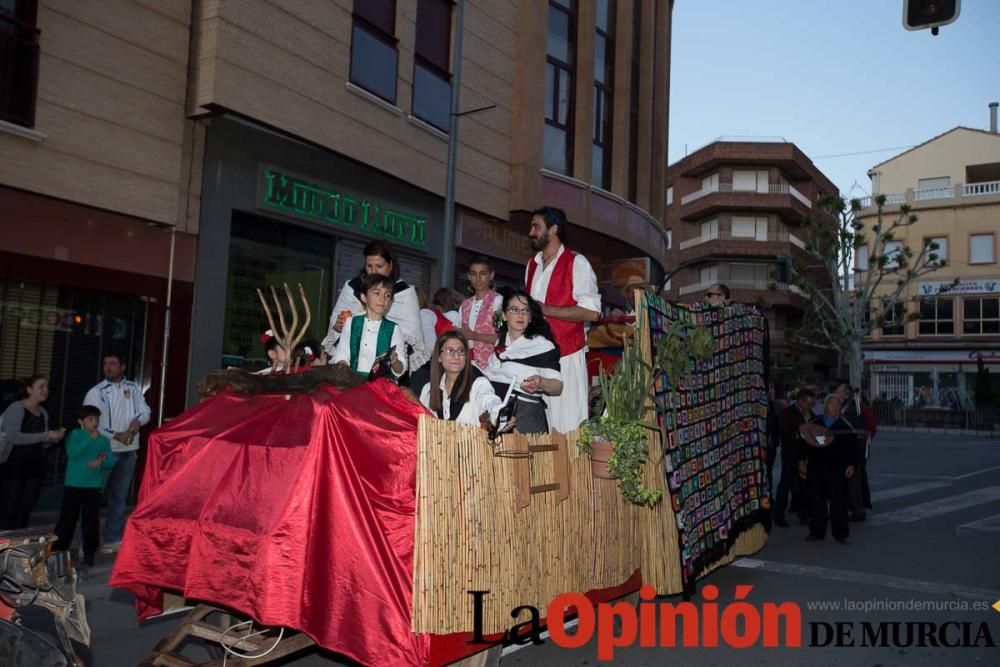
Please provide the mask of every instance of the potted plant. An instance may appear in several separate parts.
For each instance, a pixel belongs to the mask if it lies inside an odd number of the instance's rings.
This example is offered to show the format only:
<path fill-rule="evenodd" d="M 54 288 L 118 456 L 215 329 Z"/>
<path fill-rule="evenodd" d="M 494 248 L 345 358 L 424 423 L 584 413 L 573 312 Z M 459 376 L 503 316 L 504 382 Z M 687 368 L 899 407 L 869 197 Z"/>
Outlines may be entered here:
<path fill-rule="evenodd" d="M 582 427 L 578 445 L 580 452 L 591 455 L 592 471 L 595 477 L 618 480 L 619 487 L 626 499 L 640 505 L 653 506 L 662 499 L 662 492 L 649 489 L 643 482 L 641 468 L 648 455 L 647 428 L 654 426 L 643 422 L 644 413 L 651 407 L 649 396 L 653 378 L 653 368 L 643 360 L 639 348 L 626 340 L 621 359 L 610 376 L 602 367 L 599 379 L 599 416 L 587 420 Z"/>
<path fill-rule="evenodd" d="M 676 424 L 676 403 L 663 404 L 653 399 L 652 390 L 657 374 L 663 372 L 667 385 L 673 385 L 690 376 L 692 359 L 697 362 L 710 356 L 716 346 L 707 328 L 676 321 L 658 342 L 655 358 L 655 367 L 645 362 L 638 347 L 625 341 L 622 357 L 610 376 L 602 367 L 599 379 L 599 393 L 598 416 L 587 420 L 582 427 L 578 445 L 579 451 L 590 455 L 593 475 L 598 478 L 617 479 L 620 490 L 629 502 L 652 507 L 662 499 L 662 491 L 649 489 L 642 481 L 642 467 L 648 456 L 648 430 L 659 430 L 666 443 L 668 426 L 666 411 L 671 411 L 672 423 Z M 662 418 L 660 424 L 645 421 L 646 412 L 653 407 Z"/>

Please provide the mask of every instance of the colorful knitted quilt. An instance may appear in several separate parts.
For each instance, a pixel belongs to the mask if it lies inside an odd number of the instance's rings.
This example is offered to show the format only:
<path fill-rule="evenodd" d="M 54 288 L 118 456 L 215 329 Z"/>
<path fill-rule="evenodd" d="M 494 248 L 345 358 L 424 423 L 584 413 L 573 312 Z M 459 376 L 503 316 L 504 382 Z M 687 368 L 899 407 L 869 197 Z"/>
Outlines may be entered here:
<path fill-rule="evenodd" d="M 681 380 L 672 388 L 661 371 L 655 385 L 659 405 L 674 407 L 661 412 L 661 420 L 666 418 L 668 437 L 664 462 L 670 496 L 677 523 L 685 594 L 692 593 L 698 577 L 730 550 L 738 535 L 758 523 L 770 527 L 770 506 L 766 477 L 768 332 L 767 321 L 758 308 L 739 303 L 719 308 L 697 303 L 689 306 L 671 305 L 654 296 L 645 298 L 653 348 L 677 320 L 708 327 L 716 344 L 711 358 L 692 362 L 690 382 Z"/>

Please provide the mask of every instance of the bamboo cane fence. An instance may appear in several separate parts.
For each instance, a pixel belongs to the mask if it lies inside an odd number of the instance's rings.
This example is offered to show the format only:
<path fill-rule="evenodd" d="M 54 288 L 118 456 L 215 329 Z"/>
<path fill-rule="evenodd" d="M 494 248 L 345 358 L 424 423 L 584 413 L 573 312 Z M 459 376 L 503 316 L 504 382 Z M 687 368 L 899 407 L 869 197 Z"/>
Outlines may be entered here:
<path fill-rule="evenodd" d="M 510 610 L 529 604 L 545 612 L 550 601 L 559 594 L 620 586 L 641 568 L 643 582 L 654 586 L 660 595 L 681 593 L 682 581 L 677 530 L 662 463 L 663 450 L 659 435 L 651 433 L 644 479 L 649 488 L 661 490 L 665 498 L 653 508 L 635 506 L 623 498 L 614 480 L 597 479 L 592 476 L 589 457 L 578 453 L 576 443 L 580 433 L 505 436 L 497 449 L 522 452 L 537 448 L 530 458 L 498 456 L 481 429 L 422 415 L 418 426 L 417 511 L 414 562 L 412 630 L 419 633 L 443 634 L 472 631 L 473 598 L 468 591 L 490 591 L 483 599 L 483 629 L 486 634 L 502 632 L 512 625 Z M 721 567 L 740 556 L 756 552 L 767 542 L 763 527 L 757 526 L 739 536 L 729 553 L 707 571 Z M 651 360 L 649 328 L 641 315 L 637 336 L 647 361 Z"/>

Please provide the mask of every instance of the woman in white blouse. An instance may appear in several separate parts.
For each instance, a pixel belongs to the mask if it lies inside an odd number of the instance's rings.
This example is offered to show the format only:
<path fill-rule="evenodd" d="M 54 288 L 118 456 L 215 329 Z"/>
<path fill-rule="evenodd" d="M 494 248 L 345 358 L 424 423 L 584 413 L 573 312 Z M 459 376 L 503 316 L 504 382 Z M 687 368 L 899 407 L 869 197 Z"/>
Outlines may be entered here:
<path fill-rule="evenodd" d="M 559 396 L 563 389 L 559 349 L 552 341 L 552 335 L 547 321 L 542 314 L 540 304 L 521 290 L 506 293 L 502 305 L 505 321 L 500 330 L 496 347 L 490 356 L 486 372 L 497 394 L 508 400 L 517 400 L 514 410 L 517 431 L 523 433 L 540 433 L 549 431 L 544 395 Z"/>
<path fill-rule="evenodd" d="M 430 382 L 424 385 L 420 398 L 421 403 L 440 418 L 470 425 L 481 425 L 480 418 L 486 412 L 491 423 L 495 422 L 503 404 L 490 383 L 475 366 L 469 363 L 468 340 L 459 331 L 446 331 L 438 338 L 431 357 Z"/>

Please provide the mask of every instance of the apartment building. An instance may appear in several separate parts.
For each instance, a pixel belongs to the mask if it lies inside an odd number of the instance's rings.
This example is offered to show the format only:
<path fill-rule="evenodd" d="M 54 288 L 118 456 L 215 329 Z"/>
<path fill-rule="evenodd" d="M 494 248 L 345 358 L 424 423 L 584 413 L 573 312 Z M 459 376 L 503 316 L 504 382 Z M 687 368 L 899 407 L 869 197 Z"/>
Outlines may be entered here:
<path fill-rule="evenodd" d="M 991 131 L 957 127 L 871 168 L 872 193 L 885 195 L 884 220 L 894 220 L 903 204 L 909 205 L 919 221 L 901 231 L 887 249 L 888 253 L 905 246 L 917 252 L 929 239 L 936 243 L 939 268 L 910 285 L 904 295 L 904 302 L 893 307 L 886 325 L 874 333 L 863 347 L 872 395 L 916 404 L 955 408 L 968 406 L 973 399 L 974 378 L 979 360 L 996 370 L 1000 360 L 1000 267 L 998 263 L 998 237 L 1000 233 L 1000 135 L 996 131 L 995 104 Z M 858 219 L 869 228 L 876 219 L 876 209 L 870 197 L 865 199 Z M 857 254 L 856 270 L 863 273 L 869 262 L 869 245 L 864 245 Z"/>
<path fill-rule="evenodd" d="M 94 375 L 102 352 L 124 349 L 152 404 L 158 400 L 168 281 L 173 285 L 165 413 L 174 414 L 195 400 L 194 386 L 209 370 L 263 359 L 256 286 L 302 282 L 314 307 L 310 337 L 320 338 L 340 285 L 360 269 L 361 249 L 370 239 L 386 239 L 399 250 L 404 279 L 430 290 L 442 283 L 441 259 L 453 253 L 459 279 L 470 257 L 483 253 L 495 259 L 499 283 L 519 283 L 531 252 L 526 233 L 531 210 L 544 204 L 563 207 L 569 215 L 571 246 L 589 257 L 610 296 L 631 270 L 656 283 L 663 275 L 669 237 L 663 227 L 672 0 L 465 0 L 462 30 L 461 111 L 457 150 L 455 242 L 445 247 L 443 217 L 457 5 L 449 0 L 334 0 L 318 3 L 289 0 L 114 0 L 80 3 L 61 0 L 0 0 L 0 90 L 0 213 L 9 230 L 0 240 L 4 311 L 0 375 L 10 388 L 14 377 L 36 369 L 51 374 L 68 407 Z"/>
<path fill-rule="evenodd" d="M 799 354 L 786 337 L 787 329 L 799 326 L 806 308 L 804 297 L 797 287 L 781 279 L 783 258 L 797 257 L 809 264 L 813 263 L 804 251 L 807 238 L 801 222 L 808 216 L 828 225 L 834 221 L 814 205 L 820 195 L 837 193 L 836 187 L 795 144 L 780 139 L 752 140 L 722 138 L 699 149 L 668 167 L 667 224 L 672 234 L 670 298 L 683 302 L 699 301 L 710 286 L 722 282 L 730 288 L 733 301 L 765 304 L 769 318 L 772 360 L 779 369 L 793 367 Z M 816 353 L 819 370 L 827 369 L 835 363 L 831 353 Z"/>

